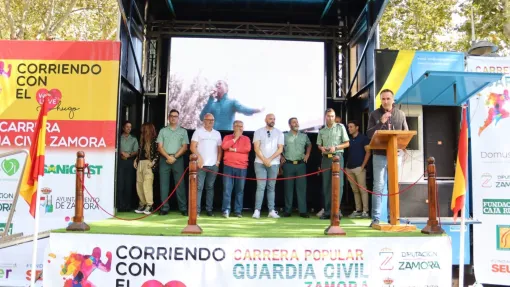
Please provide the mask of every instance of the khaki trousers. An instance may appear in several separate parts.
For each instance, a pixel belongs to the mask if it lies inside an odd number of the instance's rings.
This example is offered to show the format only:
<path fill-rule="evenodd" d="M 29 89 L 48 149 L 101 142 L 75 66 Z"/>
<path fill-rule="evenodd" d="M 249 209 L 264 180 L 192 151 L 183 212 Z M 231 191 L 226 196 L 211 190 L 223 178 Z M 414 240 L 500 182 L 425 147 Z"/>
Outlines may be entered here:
<path fill-rule="evenodd" d="M 368 201 L 368 192 L 365 190 L 359 188 L 358 185 L 366 188 L 366 170 L 361 170 L 361 166 L 356 168 L 352 169 L 345 168 L 347 173 L 352 180 L 348 179 L 354 194 L 355 201 L 356 211 L 362 211 L 368 213 L 369 208 Z M 356 182 L 352 182 L 353 179 Z"/>
<path fill-rule="evenodd" d="M 152 169 L 149 165 L 150 165 L 150 160 L 141 160 L 138 164 L 136 178 L 136 187 L 138 196 L 140 200 L 140 205 L 153 205 L 153 183 L 154 177 Z"/>

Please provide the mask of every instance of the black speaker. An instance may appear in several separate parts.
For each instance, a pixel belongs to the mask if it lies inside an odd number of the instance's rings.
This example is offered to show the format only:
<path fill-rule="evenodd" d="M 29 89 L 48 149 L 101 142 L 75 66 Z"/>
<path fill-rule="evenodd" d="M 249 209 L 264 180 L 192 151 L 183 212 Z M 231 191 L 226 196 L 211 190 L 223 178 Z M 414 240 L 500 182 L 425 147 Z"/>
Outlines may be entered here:
<path fill-rule="evenodd" d="M 428 187 L 427 183 L 421 183 L 413 186 L 400 195 L 400 217 L 428 217 Z M 438 201 L 440 217 L 451 217 L 453 214 L 450 209 L 452 192 L 453 190 L 453 181 L 441 181 L 437 180 L 438 192 Z M 410 186 L 410 184 L 400 184 L 400 190 L 404 190 Z"/>

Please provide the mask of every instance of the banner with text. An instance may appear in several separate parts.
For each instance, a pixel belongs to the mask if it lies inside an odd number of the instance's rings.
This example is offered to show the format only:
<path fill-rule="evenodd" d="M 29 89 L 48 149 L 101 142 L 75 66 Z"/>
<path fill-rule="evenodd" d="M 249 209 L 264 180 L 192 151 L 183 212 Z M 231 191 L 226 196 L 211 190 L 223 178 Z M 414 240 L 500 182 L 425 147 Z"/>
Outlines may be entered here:
<path fill-rule="evenodd" d="M 5 248 L 0 248 L 0 286 L 11 286 L 15 287 L 24 286 L 30 286 L 32 262 L 32 256 L 33 246 L 32 241 Z M 37 252 L 36 277 L 37 278 L 35 287 L 39 287 L 43 286 L 42 282 L 44 277 L 42 273 L 43 269 L 43 261 L 45 258 L 45 250 L 49 243 L 49 238 L 45 238 L 43 239 L 39 239 Z M 0 233 L 2 224 L 0 222 Z"/>
<path fill-rule="evenodd" d="M 473 216 L 483 223 L 473 225 L 474 231 L 473 243 L 474 247 L 474 266 L 477 282 L 482 283 L 507 285 L 510 280 L 510 147 L 508 143 L 510 139 L 510 115 L 510 58 L 470 57 L 467 60 L 467 70 L 473 72 L 502 73 L 509 76 L 504 77 L 501 81 L 483 90 L 470 100 L 471 156 L 472 164 Z"/>
<path fill-rule="evenodd" d="M 45 162 L 45 175 L 41 181 L 40 231 L 66 227 L 71 221 L 74 214 L 75 194 L 75 172 L 76 152 L 85 150 L 85 161 L 90 164 L 91 179 L 86 178 L 86 185 L 98 202 L 110 212 L 113 212 L 117 102 L 120 52 L 120 43 L 116 42 L 17 41 L 0 41 L 0 153 L 30 148 L 30 141 L 43 97 L 50 97 L 50 110 L 48 114 Z M 9 213 L 27 155 L 25 153 L 0 158 L 0 184 L 4 187 L 0 191 L 0 224 L 5 222 Z M 27 203 L 20 196 L 9 232 L 29 234 L 33 233 L 34 219 L 29 215 Z M 87 195 L 85 201 L 85 216 L 88 221 L 108 218 Z"/>
<path fill-rule="evenodd" d="M 274 238 L 164 237 L 150 237 L 146 236 L 52 233 L 44 262 L 44 287 L 68 286 L 66 282 L 87 286 L 94 284 L 104 286 L 140 286 L 144 287 L 163 286 L 181 287 L 192 286 L 242 286 L 246 287 L 265 286 L 269 287 L 300 286 L 339 286 L 343 287 L 380 286 L 451 286 L 452 281 L 451 256 L 451 245 L 448 237 L 401 237 L 390 240 L 386 238 Z"/>

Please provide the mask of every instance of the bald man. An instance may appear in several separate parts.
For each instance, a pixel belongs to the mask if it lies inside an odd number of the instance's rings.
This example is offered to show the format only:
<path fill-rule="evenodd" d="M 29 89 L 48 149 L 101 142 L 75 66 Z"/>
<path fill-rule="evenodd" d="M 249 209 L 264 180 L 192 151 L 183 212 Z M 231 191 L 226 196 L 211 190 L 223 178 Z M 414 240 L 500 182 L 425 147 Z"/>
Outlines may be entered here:
<path fill-rule="evenodd" d="M 254 166 L 257 179 L 257 184 L 255 210 L 252 217 L 257 219 L 260 218 L 260 212 L 262 205 L 265 190 L 267 185 L 267 203 L 269 211 L 268 217 L 275 218 L 279 218 L 280 217 L 275 209 L 275 188 L 276 180 L 266 180 L 269 179 L 275 179 L 278 174 L 280 162 L 280 156 L 283 151 L 284 141 L 284 134 L 279 130 L 274 128 L 275 122 L 275 118 L 274 114 L 267 114 L 265 120 L 266 126 L 255 131 L 253 140 L 256 156 Z"/>

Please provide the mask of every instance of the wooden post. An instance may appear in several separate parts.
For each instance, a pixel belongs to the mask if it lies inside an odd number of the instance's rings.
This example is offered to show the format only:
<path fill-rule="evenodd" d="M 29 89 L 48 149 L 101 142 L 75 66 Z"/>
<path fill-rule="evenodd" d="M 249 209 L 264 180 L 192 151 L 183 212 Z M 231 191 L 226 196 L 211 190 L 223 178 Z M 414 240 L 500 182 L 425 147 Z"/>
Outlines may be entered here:
<path fill-rule="evenodd" d="M 325 235 L 346 235 L 346 233 L 340 226 L 339 214 L 340 200 L 340 159 L 338 155 L 333 158 L 332 169 L 332 176 L 331 181 L 332 190 L 331 194 L 332 198 L 331 205 L 331 217 L 330 226 L 324 230 Z"/>
<path fill-rule="evenodd" d="M 73 222 L 65 229 L 68 231 L 87 231 L 91 229 L 84 221 L 83 209 L 84 205 L 84 187 L 83 185 L 84 175 L 85 159 L 84 161 L 85 153 L 82 151 L 77 152 L 77 156 L 75 168 L 76 168 L 76 183 L 75 187 L 76 191 L 75 198 L 75 215 L 73 218 Z"/>
<path fill-rule="evenodd" d="M 189 169 L 189 191 L 188 200 L 189 206 L 188 208 L 189 212 L 188 225 L 180 232 L 183 234 L 202 234 L 202 229 L 197 223 L 197 178 L 198 162 L 197 164 L 198 157 L 195 153 L 190 156 Z"/>
<path fill-rule="evenodd" d="M 388 143 L 387 153 L 388 183 L 388 197 L 389 205 L 390 221 L 390 225 L 400 225 L 399 218 L 400 217 L 399 210 L 399 191 L 398 168 L 398 155 L 397 136 L 390 136 Z"/>
<path fill-rule="evenodd" d="M 426 227 L 422 229 L 421 233 L 428 234 L 442 234 L 446 232 L 439 226 L 437 218 L 437 195 L 436 176 L 435 157 L 428 157 L 428 165 L 427 169 L 428 177 L 428 196 L 429 214 L 429 218 Z"/>

